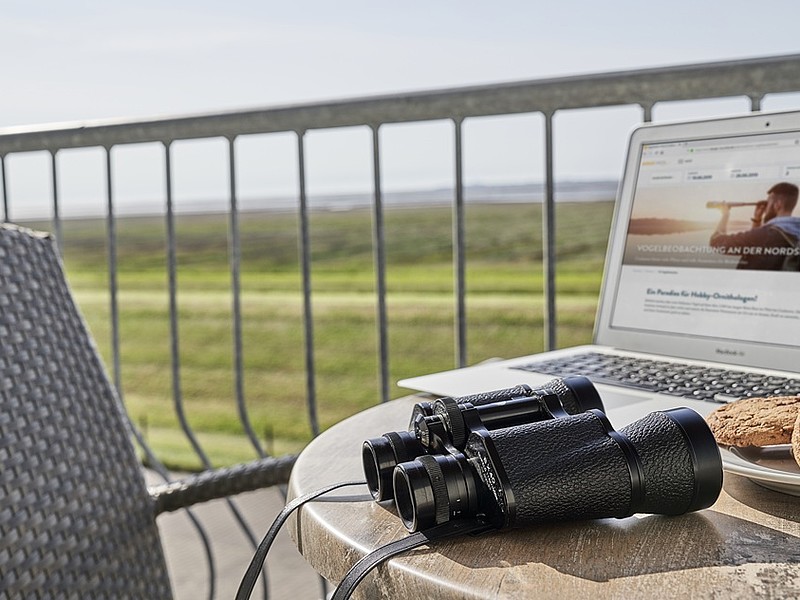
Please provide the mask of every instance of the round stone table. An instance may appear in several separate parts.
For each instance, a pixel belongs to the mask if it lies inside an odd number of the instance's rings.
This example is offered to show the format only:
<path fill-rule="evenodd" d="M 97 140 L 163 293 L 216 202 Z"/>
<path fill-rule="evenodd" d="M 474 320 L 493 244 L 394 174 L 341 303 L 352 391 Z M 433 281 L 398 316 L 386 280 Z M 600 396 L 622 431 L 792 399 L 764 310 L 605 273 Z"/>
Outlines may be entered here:
<path fill-rule="evenodd" d="M 721 497 L 710 509 L 677 517 L 648 515 L 625 518 L 543 525 L 439 541 L 390 560 L 373 571 L 359 584 L 354 597 L 400 599 L 569 598 L 796 598 L 800 597 L 800 498 L 765 489 L 744 478 L 726 473 Z M 358 559 L 377 547 L 407 535 L 391 504 L 373 502 L 365 486 L 345 488 L 301 508 L 287 525 L 297 547 L 312 567 L 332 583 L 338 582 Z M 332 427 L 309 444 L 296 462 L 289 487 L 289 500 L 337 481 L 363 478 L 360 447 L 365 439 L 407 427 L 413 403 L 421 398 L 408 397 L 369 409 Z"/>

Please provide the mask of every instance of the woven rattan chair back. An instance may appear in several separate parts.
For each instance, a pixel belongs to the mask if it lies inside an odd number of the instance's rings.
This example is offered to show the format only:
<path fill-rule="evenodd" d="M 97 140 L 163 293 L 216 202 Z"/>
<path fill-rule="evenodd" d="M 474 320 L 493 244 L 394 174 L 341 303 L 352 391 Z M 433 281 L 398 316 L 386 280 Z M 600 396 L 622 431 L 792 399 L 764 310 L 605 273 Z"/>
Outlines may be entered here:
<path fill-rule="evenodd" d="M 171 597 L 170 585 L 154 515 L 154 508 L 132 445 L 128 423 L 91 338 L 69 292 L 54 239 L 6 224 L 0 227 L 0 465 L 0 598 L 128 598 L 155 599 Z"/>

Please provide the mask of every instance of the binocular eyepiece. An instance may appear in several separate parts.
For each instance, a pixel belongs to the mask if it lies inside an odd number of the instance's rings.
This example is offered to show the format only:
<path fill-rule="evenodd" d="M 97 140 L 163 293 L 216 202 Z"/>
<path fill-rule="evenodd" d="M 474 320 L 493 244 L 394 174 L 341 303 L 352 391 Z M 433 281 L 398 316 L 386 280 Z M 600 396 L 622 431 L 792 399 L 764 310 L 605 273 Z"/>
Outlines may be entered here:
<path fill-rule="evenodd" d="M 592 383 L 586 377 L 571 377 L 563 379 L 554 379 L 538 389 L 525 385 L 468 396 L 440 398 L 432 402 L 421 402 L 414 405 L 408 431 L 389 432 L 380 437 L 364 441 L 362 459 L 370 494 L 378 501 L 394 498 L 393 474 L 396 465 L 427 455 L 448 453 L 452 450 L 462 450 L 472 429 L 481 427 L 490 430 L 581 413 L 591 408 L 603 410 L 602 402 Z"/>
<path fill-rule="evenodd" d="M 479 518 L 498 528 L 542 522 L 630 516 L 636 512 L 675 515 L 710 507 L 721 492 L 723 463 L 714 437 L 701 415 L 685 407 L 651 413 L 616 432 L 604 413 L 601 399 L 589 380 L 579 377 L 554 380 L 538 389 L 522 386 L 479 395 L 440 399 L 415 405 L 409 431 L 391 432 L 363 443 L 362 459 L 369 489 L 376 501 L 394 498 L 398 513 L 409 532 L 419 531 L 460 518 Z"/>

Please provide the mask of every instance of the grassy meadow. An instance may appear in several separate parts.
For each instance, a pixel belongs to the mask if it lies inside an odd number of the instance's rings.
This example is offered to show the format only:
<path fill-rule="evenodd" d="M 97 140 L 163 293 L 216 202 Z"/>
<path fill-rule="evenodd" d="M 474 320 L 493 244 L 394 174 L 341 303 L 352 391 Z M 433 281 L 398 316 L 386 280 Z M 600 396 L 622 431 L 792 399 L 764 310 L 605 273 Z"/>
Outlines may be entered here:
<path fill-rule="evenodd" d="M 298 451 L 312 437 L 306 410 L 306 386 L 302 315 L 302 288 L 298 257 L 298 222 L 295 214 L 266 212 L 240 214 L 244 394 L 253 427 L 271 453 Z M 216 466 L 251 459 L 255 453 L 243 434 L 236 407 L 227 215 L 178 215 L 176 229 L 180 386 L 187 418 Z M 313 306 L 318 414 L 322 429 L 379 401 L 375 282 L 372 251 L 372 216 L 369 210 L 311 212 Z M 127 409 L 158 454 L 175 467 L 194 468 L 199 464 L 180 430 L 173 403 L 166 252 L 166 226 L 163 217 L 128 217 L 117 220 L 122 393 Z M 541 214 L 539 205 L 468 204 L 466 213 L 468 362 L 535 352 L 543 348 L 543 290 L 541 260 Z M 455 358 L 451 209 L 444 207 L 390 209 L 385 212 L 390 380 L 453 367 Z M 558 346 L 590 341 L 612 210 L 612 202 L 558 204 L 557 213 Z M 71 287 L 111 370 L 106 227 L 104 219 L 64 220 L 62 245 Z M 394 398 L 409 392 L 392 386 Z M 49 230 L 49 222 L 28 225 Z"/>

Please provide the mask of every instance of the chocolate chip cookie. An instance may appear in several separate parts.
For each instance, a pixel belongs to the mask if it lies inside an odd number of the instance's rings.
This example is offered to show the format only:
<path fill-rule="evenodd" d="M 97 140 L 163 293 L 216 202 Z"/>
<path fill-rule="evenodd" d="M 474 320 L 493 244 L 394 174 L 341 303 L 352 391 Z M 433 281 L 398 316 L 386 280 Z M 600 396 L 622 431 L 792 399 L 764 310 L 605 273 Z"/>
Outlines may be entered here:
<path fill-rule="evenodd" d="M 770 398 L 747 398 L 723 405 L 710 414 L 706 419 L 718 443 L 733 446 L 760 446 L 791 443 L 800 411 L 800 396 L 782 396 Z M 800 433 L 794 436 L 796 441 L 795 456 L 800 455 Z"/>

